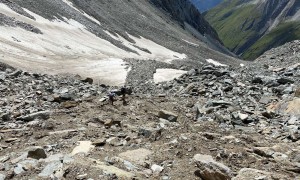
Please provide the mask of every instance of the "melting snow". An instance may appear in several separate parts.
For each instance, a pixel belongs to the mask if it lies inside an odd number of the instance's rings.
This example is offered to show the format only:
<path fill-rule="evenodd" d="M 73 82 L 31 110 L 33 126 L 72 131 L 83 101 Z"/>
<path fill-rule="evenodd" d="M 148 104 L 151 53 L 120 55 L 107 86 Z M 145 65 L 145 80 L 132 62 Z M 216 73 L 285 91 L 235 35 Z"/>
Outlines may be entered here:
<path fill-rule="evenodd" d="M 167 81 L 169 81 L 179 77 L 187 72 L 187 71 L 180 70 L 174 69 L 157 69 L 155 74 L 154 75 L 154 82 L 157 83 Z"/>
<path fill-rule="evenodd" d="M 215 65 L 216 66 L 226 66 L 228 65 L 222 64 L 212 59 L 206 59 L 207 62 Z"/>
<path fill-rule="evenodd" d="M 138 54 L 128 52 L 112 44 L 108 41 L 100 38 L 88 31 L 85 26 L 72 19 L 64 19 L 64 21 L 56 20 L 50 21 L 26 9 L 23 9 L 36 18 L 36 20 L 30 19 L 15 12 L 5 5 L 0 2 L 0 12 L 10 17 L 14 17 L 18 20 L 32 25 L 40 29 L 44 34 L 37 34 L 25 30 L 21 28 L 10 27 L 6 26 L 0 26 L 0 55 L 1 61 L 20 68 L 37 72 L 53 74 L 62 73 L 75 73 L 84 76 L 93 77 L 96 81 L 101 79 L 101 83 L 106 83 L 112 85 L 122 85 L 125 81 L 128 70 L 122 59 L 128 58 L 143 59 L 153 59 L 164 62 L 169 62 L 174 59 L 184 59 L 187 55 L 175 52 L 157 44 L 143 37 L 139 38 L 129 35 L 136 43 L 132 44 L 120 36 L 117 37 L 107 32 L 111 37 L 118 40 L 130 48 L 138 52 Z M 152 53 L 145 52 L 135 46 L 147 49 Z M 70 1 L 64 0 L 68 3 Z"/>

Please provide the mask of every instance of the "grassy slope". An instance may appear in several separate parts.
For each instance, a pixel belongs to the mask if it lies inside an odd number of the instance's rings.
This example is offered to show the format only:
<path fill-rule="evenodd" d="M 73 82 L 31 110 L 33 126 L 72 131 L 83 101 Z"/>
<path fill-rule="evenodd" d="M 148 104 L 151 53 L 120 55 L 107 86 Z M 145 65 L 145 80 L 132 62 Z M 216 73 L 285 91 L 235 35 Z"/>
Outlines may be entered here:
<path fill-rule="evenodd" d="M 266 51 L 274 47 L 276 47 L 284 44 L 287 42 L 294 41 L 292 40 L 300 39 L 300 22 L 294 23 L 296 22 L 287 22 L 280 25 L 269 33 L 264 36 L 260 39 L 253 45 L 243 54 L 243 58 L 246 59 L 253 60 Z"/>
<path fill-rule="evenodd" d="M 257 19 L 261 16 L 257 13 L 255 13 L 255 6 L 253 5 L 242 6 L 236 9 L 235 7 L 238 6 L 240 0 L 229 0 L 205 14 L 205 17 L 210 23 L 217 31 L 221 39 L 227 48 L 233 51 L 237 51 L 239 47 L 245 44 L 247 40 L 257 36 L 257 35 L 253 27 L 256 27 Z"/>
<path fill-rule="evenodd" d="M 241 4 L 241 0 L 227 0 L 215 8 L 205 13 L 205 17 L 210 24 L 216 29 L 218 33 L 220 38 L 228 49 L 236 53 L 239 49 L 242 46 L 249 40 L 253 39 L 258 38 L 257 25 L 261 17 L 261 15 L 256 9 L 255 5 L 238 6 Z M 287 23 L 283 23 L 261 38 L 256 41 L 253 45 L 246 49 L 241 54 L 243 58 L 248 60 L 252 60 L 256 58 L 267 50 L 276 47 L 285 43 L 296 39 L 300 39 L 300 23 L 289 22 Z M 239 8 L 235 7 L 239 6 Z"/>

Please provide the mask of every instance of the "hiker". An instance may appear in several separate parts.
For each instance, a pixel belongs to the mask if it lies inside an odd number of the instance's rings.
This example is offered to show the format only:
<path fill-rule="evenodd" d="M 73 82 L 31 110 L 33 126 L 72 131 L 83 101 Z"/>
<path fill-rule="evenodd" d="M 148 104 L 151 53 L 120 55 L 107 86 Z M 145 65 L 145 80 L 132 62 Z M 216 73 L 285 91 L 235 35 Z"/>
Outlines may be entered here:
<path fill-rule="evenodd" d="M 126 87 L 122 87 L 120 91 L 121 92 L 123 104 L 126 104 L 125 98 L 126 92 Z"/>
<path fill-rule="evenodd" d="M 115 93 L 110 92 L 108 95 L 109 99 L 109 100 L 111 103 L 112 106 L 114 102 L 114 99 Z"/>

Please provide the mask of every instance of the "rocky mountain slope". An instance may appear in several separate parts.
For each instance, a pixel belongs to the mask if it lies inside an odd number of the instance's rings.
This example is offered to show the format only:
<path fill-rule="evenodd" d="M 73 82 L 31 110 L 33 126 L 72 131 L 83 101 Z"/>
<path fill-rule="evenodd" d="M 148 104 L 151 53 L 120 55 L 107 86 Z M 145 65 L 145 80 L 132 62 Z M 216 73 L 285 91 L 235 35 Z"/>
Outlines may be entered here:
<path fill-rule="evenodd" d="M 224 0 L 191 0 L 192 3 L 202 12 L 203 12 L 207 11 L 211 9 L 222 2 Z"/>
<path fill-rule="evenodd" d="M 46 72 L 50 74 L 65 73 L 78 74 L 91 77 L 100 83 L 115 85 L 121 85 L 125 83 L 127 74 L 132 67 L 125 61 L 129 59 L 142 60 L 154 60 L 153 63 L 159 63 L 169 67 L 172 62 L 180 61 L 172 64 L 180 64 L 174 71 L 178 73 L 177 69 L 196 64 L 200 65 L 208 59 L 212 59 L 226 63 L 234 64 L 238 62 L 233 58 L 216 51 L 226 52 L 225 48 L 220 45 L 215 32 L 202 17 L 200 13 L 192 6 L 188 0 L 177 0 L 172 2 L 188 7 L 187 9 L 177 9 L 179 17 L 169 15 L 175 10 L 173 6 L 169 8 L 169 4 L 160 4 L 155 1 L 144 0 L 140 1 L 115 0 L 111 1 L 99 0 L 80 1 L 76 0 L 55 0 L 51 1 L 45 0 L 38 1 L 6 0 L 0 0 L 0 61 L 33 72 Z M 197 34 L 198 39 L 193 35 Z"/>
<path fill-rule="evenodd" d="M 299 40 L 266 53 L 257 61 L 239 68 L 206 64 L 197 69 L 192 69 L 187 73 L 172 81 L 158 83 L 148 87 L 148 90 L 133 88 L 133 93 L 126 96 L 126 104 L 117 96 L 112 106 L 105 95 L 115 87 L 93 84 L 91 80 L 73 76 L 52 76 L 18 70 L 4 64 L 0 64 L 0 175 L 0 179 L 122 179 L 201 179 L 208 180 L 216 178 L 221 179 L 247 180 L 261 178 L 272 180 L 279 179 L 284 180 L 299 179 L 300 165 L 300 128 L 300 89 Z"/>
<path fill-rule="evenodd" d="M 300 18 L 300 2 L 296 0 L 265 0 L 261 1 L 253 0 L 245 0 L 241 1 L 237 0 L 226 0 L 215 8 L 206 13 L 205 17 L 217 31 L 221 40 L 223 41 L 224 45 L 232 51 L 241 56 L 245 59 L 252 60 L 256 58 L 264 52 L 270 49 L 291 41 L 300 38 Z"/>

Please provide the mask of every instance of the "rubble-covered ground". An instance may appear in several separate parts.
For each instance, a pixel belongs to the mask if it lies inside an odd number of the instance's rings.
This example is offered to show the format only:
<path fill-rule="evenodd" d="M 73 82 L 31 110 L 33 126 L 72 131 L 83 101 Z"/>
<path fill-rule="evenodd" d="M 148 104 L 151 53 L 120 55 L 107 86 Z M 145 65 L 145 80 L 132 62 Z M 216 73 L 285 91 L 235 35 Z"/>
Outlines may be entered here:
<path fill-rule="evenodd" d="M 208 64 L 193 70 L 172 81 L 155 84 L 150 80 L 138 76 L 139 69 L 128 74 L 127 85 L 134 84 L 133 93 L 126 96 L 126 103 L 122 102 L 121 97 L 115 97 L 114 106 L 106 98 L 107 93 L 116 88 L 92 83 L 92 79 L 82 79 L 76 76 L 54 76 L 24 72 L 0 63 L 0 179 L 144 179 L 201 179 L 206 180 L 233 179 L 238 180 L 267 179 L 300 179 L 300 165 L 300 88 L 299 42 L 297 41 L 268 52 L 254 63 L 247 63 L 242 67 L 218 67 Z M 136 83 L 140 79 L 146 83 Z"/>

